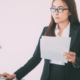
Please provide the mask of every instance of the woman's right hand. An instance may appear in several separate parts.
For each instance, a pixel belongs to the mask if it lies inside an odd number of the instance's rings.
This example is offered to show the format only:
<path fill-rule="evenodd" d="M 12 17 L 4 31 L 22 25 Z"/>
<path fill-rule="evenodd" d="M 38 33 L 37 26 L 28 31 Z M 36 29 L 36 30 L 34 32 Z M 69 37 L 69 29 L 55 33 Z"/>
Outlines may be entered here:
<path fill-rule="evenodd" d="M 5 77 L 5 80 L 11 80 L 15 78 L 16 76 L 17 75 L 13 74 L 12 75 L 5 72 L 6 73 L 0 74 L 0 77 Z"/>

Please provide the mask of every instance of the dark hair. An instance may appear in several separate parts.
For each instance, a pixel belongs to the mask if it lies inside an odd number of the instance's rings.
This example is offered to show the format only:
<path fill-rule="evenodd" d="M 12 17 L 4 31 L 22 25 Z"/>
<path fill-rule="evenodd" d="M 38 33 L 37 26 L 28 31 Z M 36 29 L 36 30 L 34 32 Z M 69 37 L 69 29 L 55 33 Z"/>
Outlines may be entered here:
<path fill-rule="evenodd" d="M 63 0 L 61 1 L 65 2 L 68 7 L 71 14 L 69 17 L 70 24 L 71 23 L 77 25 L 79 25 L 80 24 L 79 21 L 77 11 L 75 0 Z M 55 36 L 54 29 L 55 31 L 56 24 L 51 14 L 51 21 L 48 27 L 47 26 L 47 30 L 46 30 L 44 35 L 47 36 Z M 53 0 L 52 3 L 51 7 L 53 4 L 53 2 L 56 0 Z"/>

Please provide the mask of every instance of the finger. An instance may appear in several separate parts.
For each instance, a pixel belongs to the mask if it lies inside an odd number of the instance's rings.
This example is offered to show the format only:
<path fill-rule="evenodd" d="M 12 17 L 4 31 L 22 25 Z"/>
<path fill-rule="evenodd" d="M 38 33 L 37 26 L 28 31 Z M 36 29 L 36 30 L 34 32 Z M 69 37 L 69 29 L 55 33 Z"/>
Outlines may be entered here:
<path fill-rule="evenodd" d="M 77 54 L 74 52 L 69 51 L 70 54 L 75 55 Z"/>
<path fill-rule="evenodd" d="M 7 77 L 9 75 L 6 73 L 4 73 L 0 75 L 0 77 L 4 76 L 2 77 Z"/>
<path fill-rule="evenodd" d="M 74 59 L 75 55 L 74 51 L 73 53 L 72 51 L 69 56 L 70 57 L 73 59 Z"/>
<path fill-rule="evenodd" d="M 67 55 L 65 56 L 67 56 L 71 58 L 75 57 L 74 56 L 73 52 L 68 52 L 70 53 L 63 53 Z"/>
<path fill-rule="evenodd" d="M 6 77 L 8 75 L 2 74 L 1 73 L 0 77 Z"/>
<path fill-rule="evenodd" d="M 70 58 L 65 58 L 67 61 L 72 62 L 72 59 Z"/>
<path fill-rule="evenodd" d="M 74 55 L 77 55 L 75 54 L 77 53 L 73 52 Z"/>
<path fill-rule="evenodd" d="M 0 74 L 0 77 L 4 76 L 2 75 L 4 74 Z"/>
<path fill-rule="evenodd" d="M 65 56 L 70 56 L 70 54 L 66 52 L 65 51 L 63 55 Z M 66 55 L 64 55 L 64 54 L 65 54 Z"/>
<path fill-rule="evenodd" d="M 72 60 L 73 59 L 69 56 L 64 56 L 63 54 L 63 56 L 66 60 L 71 62 Z"/>
<path fill-rule="evenodd" d="M 68 54 L 71 56 L 75 56 L 74 55 L 72 52 Z"/>
<path fill-rule="evenodd" d="M 9 76 L 4 79 L 6 80 L 11 80 L 13 79 Z"/>
<path fill-rule="evenodd" d="M 71 54 L 68 54 L 70 53 L 65 52 L 64 53 L 66 56 Z"/>
<path fill-rule="evenodd" d="M 69 54 L 68 54 L 66 58 L 72 60 L 73 58 L 73 56 Z"/>
<path fill-rule="evenodd" d="M 67 59 L 67 56 L 63 55 L 62 54 L 63 58 Z"/>
<path fill-rule="evenodd" d="M 72 62 L 72 59 L 68 59 L 69 62 Z"/>
<path fill-rule="evenodd" d="M 64 52 L 64 55 L 68 54 L 66 53 L 68 52 Z"/>

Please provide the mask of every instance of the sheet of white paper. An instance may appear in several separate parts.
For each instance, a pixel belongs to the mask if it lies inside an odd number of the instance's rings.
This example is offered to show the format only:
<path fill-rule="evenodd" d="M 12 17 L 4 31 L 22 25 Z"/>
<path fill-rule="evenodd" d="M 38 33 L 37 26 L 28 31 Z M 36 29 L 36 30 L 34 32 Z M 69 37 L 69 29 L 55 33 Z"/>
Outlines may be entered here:
<path fill-rule="evenodd" d="M 1 78 L 0 78 L 0 80 L 6 80 Z"/>
<path fill-rule="evenodd" d="M 5 80 L 5 78 L 1 77 L 0 80 Z M 15 77 L 13 80 L 17 80 Z M 19 79 L 22 80 L 26 80 L 24 79 Z"/>
<path fill-rule="evenodd" d="M 1 80 L 6 80 L 4 79 L 0 79 Z"/>
<path fill-rule="evenodd" d="M 70 45 L 71 37 L 54 37 L 46 36 L 42 36 L 42 38 L 40 40 L 40 45 L 41 57 L 47 59 L 60 61 L 68 63 L 67 62 L 67 60 L 61 56 L 64 52 L 68 52 L 69 50 Z"/>

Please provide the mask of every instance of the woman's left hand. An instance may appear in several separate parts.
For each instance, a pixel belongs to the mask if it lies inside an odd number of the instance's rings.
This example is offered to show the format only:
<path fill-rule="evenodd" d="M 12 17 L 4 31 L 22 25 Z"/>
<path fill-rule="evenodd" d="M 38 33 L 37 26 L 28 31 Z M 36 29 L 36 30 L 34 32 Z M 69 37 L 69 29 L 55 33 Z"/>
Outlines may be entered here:
<path fill-rule="evenodd" d="M 64 54 L 62 55 L 66 60 L 72 62 L 73 64 L 76 64 L 75 58 L 76 59 L 76 53 L 74 52 L 69 51 L 68 53 L 67 52 L 64 52 Z M 65 54 L 65 55 L 64 54 Z M 67 56 L 66 55 L 67 55 Z"/>

